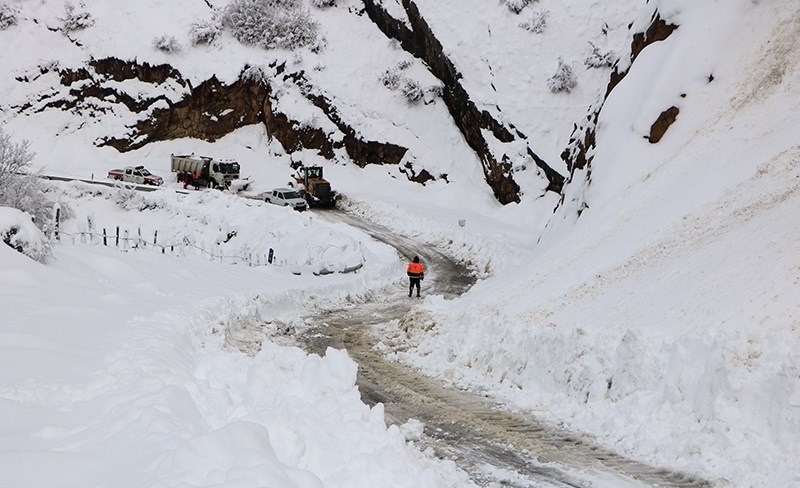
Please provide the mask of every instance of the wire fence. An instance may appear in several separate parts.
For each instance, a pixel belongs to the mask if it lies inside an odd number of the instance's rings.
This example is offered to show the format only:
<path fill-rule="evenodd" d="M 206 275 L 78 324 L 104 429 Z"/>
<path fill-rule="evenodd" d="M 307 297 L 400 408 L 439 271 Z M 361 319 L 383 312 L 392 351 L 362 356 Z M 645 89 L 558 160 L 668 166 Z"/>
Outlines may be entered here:
<path fill-rule="evenodd" d="M 207 258 L 212 261 L 228 264 L 245 264 L 249 266 L 260 266 L 268 264 L 282 266 L 286 264 L 275 259 L 272 248 L 264 253 L 246 253 L 248 255 L 226 254 L 221 250 L 216 250 L 212 247 L 206 248 L 203 243 L 198 244 L 186 237 L 178 241 L 168 242 L 163 243 L 158 241 L 158 230 L 153 232 L 152 238 L 142 236 L 141 229 L 137 229 L 135 233 L 116 225 L 110 232 L 105 228 L 100 231 L 79 231 L 71 232 L 57 231 L 56 239 L 61 242 L 68 242 L 74 245 L 100 245 L 108 247 L 115 247 L 123 251 L 132 251 L 142 249 L 154 249 L 164 254 L 179 256 L 185 256 L 190 252 Z"/>
<path fill-rule="evenodd" d="M 184 256 L 190 253 L 204 257 L 214 262 L 232 265 L 246 265 L 252 267 L 268 265 L 293 269 L 292 273 L 297 275 L 302 274 L 302 268 L 317 276 L 337 273 L 349 273 L 357 271 L 364 266 L 363 247 L 359 242 L 361 258 L 359 263 L 333 271 L 321 265 L 312 270 L 307 263 L 313 261 L 311 249 L 307 248 L 306 264 L 291 263 L 284 259 L 278 260 L 273 249 L 269 248 L 264 252 L 249 252 L 244 255 L 234 254 L 227 254 L 221 249 L 215 249 L 213 245 L 207 247 L 203 242 L 196 243 L 187 236 L 167 242 L 159 242 L 159 230 L 154 230 L 152 234 L 143 235 L 141 227 L 137 227 L 135 232 L 120 226 L 114 226 L 110 231 L 106 228 L 95 229 L 92 219 L 87 218 L 87 230 L 64 232 L 59 225 L 55 225 L 54 236 L 57 241 L 74 245 L 101 245 L 107 247 L 114 247 L 124 252 L 145 249 L 154 249 L 165 255 Z M 329 249 L 336 246 L 315 246 L 314 250 L 320 257 Z M 236 235 L 228 235 L 229 239 Z"/>

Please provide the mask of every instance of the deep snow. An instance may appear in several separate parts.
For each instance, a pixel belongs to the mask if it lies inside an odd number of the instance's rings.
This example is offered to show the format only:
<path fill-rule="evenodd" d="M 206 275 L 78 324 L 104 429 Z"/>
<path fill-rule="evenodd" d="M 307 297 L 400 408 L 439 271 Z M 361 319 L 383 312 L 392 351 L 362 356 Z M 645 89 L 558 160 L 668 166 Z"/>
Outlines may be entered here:
<path fill-rule="evenodd" d="M 119 109 L 93 120 L 55 110 L 18 114 L 14 108 L 46 91 L 65 91 L 51 72 L 25 84 L 14 80 L 54 61 L 73 68 L 90 57 L 114 56 L 174 64 L 188 79 L 233 79 L 245 63 L 266 67 L 273 58 L 289 60 L 327 91 L 364 136 L 407 144 L 425 167 L 449 174 L 451 183 L 411 184 L 395 168 L 326 164 L 326 171 L 350 211 L 437 246 L 470 263 L 483 280 L 463 298 L 449 302 L 429 296 L 410 318 L 437 324 L 432 332 L 413 328 L 407 336 L 389 323 L 381 332 L 403 346 L 396 357 L 463 386 L 483 390 L 514 407 L 595 436 L 635 458 L 699 474 L 727 487 L 800 485 L 800 364 L 796 290 L 800 265 L 795 249 L 800 151 L 796 136 L 800 98 L 800 7 L 790 0 L 710 2 L 671 0 L 566 5 L 540 0 L 516 16 L 498 2 L 420 1 L 420 9 L 459 68 L 476 103 L 518 127 L 555 168 L 571 127 L 605 86 L 608 70 L 581 70 L 576 92 L 552 95 L 545 86 L 559 55 L 580 64 L 591 41 L 626 55 L 632 29 L 644 29 L 655 11 L 680 27 L 666 41 L 647 47 L 606 103 L 600 118 L 590 185 L 579 171 L 555 214 L 558 195 L 541 195 L 541 181 L 531 169 L 516 174 L 525 192 L 522 203 L 500 207 L 487 191 L 477 164 L 441 105 L 411 106 L 379 83 L 378 73 L 409 58 L 352 10 L 355 0 L 315 13 L 329 44 L 320 54 L 269 53 L 239 46 L 227 36 L 211 48 L 189 48 L 184 37 L 191 20 L 210 14 L 203 2 L 85 3 L 98 22 L 75 36 L 81 46 L 46 28 L 57 24 L 61 3 L 11 2 L 21 10 L 19 25 L 0 32 L 2 120 L 17 139 L 29 139 L 45 172 L 98 179 L 112 166 L 142 162 L 169 181 L 168 153 L 191 152 L 237 158 L 256 183 L 252 195 L 287 182 L 290 158 L 257 126 L 242 129 L 213 144 L 192 140 L 156 143 L 124 155 L 92 145 L 95 138 L 123 131 L 133 116 Z M 2 438 L 3 485 L 257 486 L 256 479 L 283 486 L 466 486 L 456 468 L 406 447 L 400 428 L 384 426 L 380 408 L 365 408 L 354 389 L 355 365 L 341 352 L 317 358 L 280 344 L 280 336 L 304 325 L 299 318 L 308 307 L 355 300 L 376 288 L 403 284 L 403 264 L 393 252 L 351 229 L 251 200 L 209 193 L 135 195 L 83 185 L 56 184 L 59 197 L 75 210 L 51 264 L 40 265 L 5 247 L 0 248 L 0 295 L 6 312 L 0 321 Z M 157 229 L 160 244 L 188 238 L 194 246 L 163 255 L 159 249 L 107 248 L 71 235 L 88 229 L 90 218 L 95 231 L 120 225 L 149 239 Z M 673 104 L 681 108 L 677 121 L 657 145 L 643 139 L 658 114 Z M 535 35 L 516 26 L 530 8 L 551 11 L 546 32 Z M 171 55 L 151 50 L 151 39 L 166 32 L 176 33 L 186 49 Z M 269 248 L 276 250 L 276 265 L 252 267 L 213 256 L 262 257 Z M 365 265 L 357 274 L 312 275 L 312 269 Z M 285 101 L 302 120 L 316 121 L 312 109 L 294 103 L 289 86 Z M 417 60 L 410 69 L 422 84 L 433 83 Z M 256 338 L 262 350 L 238 350 Z M 165 90 L 179 99 L 177 86 Z"/>

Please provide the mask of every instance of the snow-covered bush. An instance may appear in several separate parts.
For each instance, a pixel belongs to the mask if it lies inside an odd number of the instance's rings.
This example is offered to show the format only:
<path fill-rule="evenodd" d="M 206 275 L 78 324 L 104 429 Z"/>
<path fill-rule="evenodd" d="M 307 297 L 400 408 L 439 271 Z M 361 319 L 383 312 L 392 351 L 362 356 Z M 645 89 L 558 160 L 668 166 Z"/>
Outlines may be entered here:
<path fill-rule="evenodd" d="M 550 12 L 546 10 L 542 10 L 533 13 L 527 21 L 519 24 L 520 27 L 534 33 L 539 34 L 544 31 L 549 13 Z"/>
<path fill-rule="evenodd" d="M 267 49 L 276 48 L 294 49 L 305 46 L 313 45 L 317 39 L 319 26 L 302 6 L 300 0 L 232 0 L 224 9 L 222 15 L 222 25 L 231 31 L 233 36 L 240 42 L 247 45 L 260 46 Z"/>
<path fill-rule="evenodd" d="M 322 8 L 334 6 L 336 4 L 336 0 L 311 0 L 311 3 L 315 6 L 319 8 Z"/>
<path fill-rule="evenodd" d="M 530 4 L 534 0 L 504 0 L 504 2 L 509 9 L 511 11 L 516 14 L 519 14 L 524 8 Z"/>
<path fill-rule="evenodd" d="M 48 231 L 51 225 L 53 212 L 52 202 L 48 198 L 44 183 L 37 175 L 30 172 L 30 164 L 34 154 L 29 151 L 29 142 L 13 143 L 10 136 L 1 125 L 0 127 L 0 207 L 10 207 L 26 213 L 33 218 L 33 222 L 44 232 Z"/>
<path fill-rule="evenodd" d="M 70 2 L 68 1 L 64 3 L 65 17 L 61 18 L 62 24 L 61 30 L 66 33 L 87 28 L 95 24 L 95 20 L 87 10 L 84 3 L 80 1 L 78 9 Z"/>
<path fill-rule="evenodd" d="M 394 69 L 390 68 L 380 73 L 378 77 L 382 84 L 387 88 L 394 90 L 399 89 L 402 77 L 400 72 Z"/>
<path fill-rule="evenodd" d="M 169 53 L 180 51 L 180 45 L 178 41 L 175 37 L 170 35 L 165 34 L 154 39 L 153 44 L 155 49 Z"/>
<path fill-rule="evenodd" d="M 612 51 L 608 51 L 604 53 L 600 51 L 600 48 L 595 45 L 590 41 L 589 42 L 593 52 L 584 60 L 584 63 L 587 67 L 594 68 L 613 67 L 617 60 L 617 55 Z"/>
<path fill-rule="evenodd" d="M 246 66 L 240 75 L 240 78 L 244 80 L 264 84 L 268 84 L 268 78 L 265 72 L 262 67 L 256 66 Z"/>
<path fill-rule="evenodd" d="M 4 30 L 12 26 L 17 24 L 18 18 L 18 13 L 17 9 L 9 5 L 5 2 L 0 2 L 0 30 Z"/>
<path fill-rule="evenodd" d="M 553 76 L 548 79 L 547 84 L 552 93 L 556 93 L 564 91 L 568 92 L 577 85 L 577 80 L 572 66 L 565 63 L 562 58 L 559 57 L 557 70 Z"/>
<path fill-rule="evenodd" d="M 441 87 L 435 86 L 423 89 L 418 81 L 405 76 L 402 72 L 412 65 L 412 61 L 401 61 L 393 67 L 387 69 L 379 74 L 378 78 L 385 87 L 391 90 L 399 90 L 405 99 L 410 103 L 415 103 L 424 98 L 424 94 L 428 93 L 435 97 L 437 93 L 441 94 Z"/>
<path fill-rule="evenodd" d="M 218 38 L 221 32 L 221 26 L 218 18 L 215 17 L 207 20 L 199 20 L 191 24 L 189 32 L 190 43 L 195 46 L 200 45 L 210 45 Z"/>
<path fill-rule="evenodd" d="M 401 92 L 408 102 L 413 103 L 417 102 L 423 98 L 423 91 L 420 85 L 417 81 L 409 79 L 405 79 L 400 89 Z"/>
<path fill-rule="evenodd" d="M 37 261 L 44 262 L 51 252 L 51 243 L 44 233 L 34 224 L 30 215 L 15 208 L 0 206 L 0 242 Z"/>

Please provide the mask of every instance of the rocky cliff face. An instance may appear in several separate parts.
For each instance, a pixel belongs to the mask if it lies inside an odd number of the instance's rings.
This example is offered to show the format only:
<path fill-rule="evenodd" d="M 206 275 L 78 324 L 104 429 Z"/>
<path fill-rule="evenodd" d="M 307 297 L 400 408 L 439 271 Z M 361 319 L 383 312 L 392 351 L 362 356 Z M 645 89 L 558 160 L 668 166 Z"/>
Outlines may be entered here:
<path fill-rule="evenodd" d="M 514 181 L 511 161 L 506 157 L 493 154 L 482 131 L 487 130 L 499 141 L 506 143 L 526 137 L 515 129 L 506 127 L 487 112 L 478 109 L 460 82 L 461 75 L 445 54 L 441 45 L 412 0 L 403 0 L 402 5 L 411 24 L 410 28 L 400 21 L 392 17 L 379 5 L 372 0 L 365 0 L 364 5 L 369 17 L 387 37 L 397 40 L 406 51 L 424 62 L 434 76 L 442 82 L 444 88 L 442 97 L 456 125 L 463 135 L 469 146 L 475 151 L 483 165 L 483 171 L 486 179 L 498 201 L 504 204 L 519 201 L 519 185 Z M 528 152 L 549 181 L 547 189 L 559 193 L 565 179 L 528 148 Z"/>

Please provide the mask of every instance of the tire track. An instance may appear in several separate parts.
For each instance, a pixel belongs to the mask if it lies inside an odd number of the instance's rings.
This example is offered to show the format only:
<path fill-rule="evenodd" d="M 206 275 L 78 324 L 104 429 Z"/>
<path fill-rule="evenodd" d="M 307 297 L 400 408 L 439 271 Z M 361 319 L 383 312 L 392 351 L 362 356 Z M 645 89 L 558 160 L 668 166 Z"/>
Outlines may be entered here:
<path fill-rule="evenodd" d="M 489 399 L 470 392 L 453 389 L 435 378 L 428 377 L 402 364 L 386 360 L 375 347 L 379 340 L 373 333 L 373 326 L 401 318 L 412 310 L 415 299 L 406 298 L 405 293 L 391 290 L 382 298 L 347 308 L 324 311 L 308 321 L 315 324 L 298 339 L 307 352 L 323 355 L 328 347 L 346 350 L 359 366 L 357 383 L 364 402 L 370 405 L 383 403 L 387 421 L 399 425 L 416 418 L 426 426 L 418 445 L 422 449 L 432 448 L 438 456 L 453 460 L 481 486 L 585 488 L 590 487 L 629 487 L 704 488 L 713 486 L 708 482 L 686 474 L 653 467 L 624 457 L 595 443 L 591 438 L 563 430 L 524 415 L 504 410 Z M 423 292 L 440 294 L 447 298 L 454 298 L 469 289 L 475 281 L 466 268 L 453 262 L 437 250 L 337 211 L 319 212 L 324 218 L 358 227 L 376 239 L 394 247 L 406 258 L 419 254 L 427 269 Z"/>

